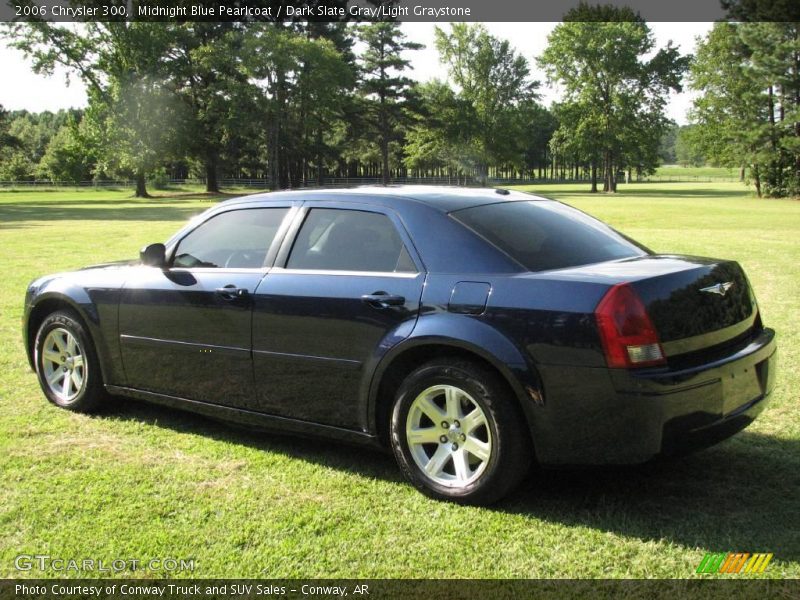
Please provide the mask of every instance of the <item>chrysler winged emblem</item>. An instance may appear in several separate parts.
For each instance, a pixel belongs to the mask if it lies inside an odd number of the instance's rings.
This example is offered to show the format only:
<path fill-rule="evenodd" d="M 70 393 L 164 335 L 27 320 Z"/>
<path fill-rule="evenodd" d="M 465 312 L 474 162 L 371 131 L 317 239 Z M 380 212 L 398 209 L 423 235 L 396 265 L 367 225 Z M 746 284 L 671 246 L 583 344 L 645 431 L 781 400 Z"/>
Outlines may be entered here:
<path fill-rule="evenodd" d="M 721 296 L 725 296 L 728 291 L 734 284 L 734 282 L 730 281 L 728 282 L 724 282 L 718 283 L 708 287 L 702 288 L 699 290 L 702 292 L 717 294 Z"/>

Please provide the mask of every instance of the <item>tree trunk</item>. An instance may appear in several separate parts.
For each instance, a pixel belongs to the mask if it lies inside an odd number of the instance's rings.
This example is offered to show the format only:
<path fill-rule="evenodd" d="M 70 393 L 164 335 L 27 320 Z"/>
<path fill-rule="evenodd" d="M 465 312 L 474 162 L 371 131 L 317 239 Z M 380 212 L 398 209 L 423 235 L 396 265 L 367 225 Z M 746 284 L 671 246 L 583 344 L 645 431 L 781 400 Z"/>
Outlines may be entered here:
<path fill-rule="evenodd" d="M 149 198 L 150 196 L 147 191 L 146 186 L 145 172 L 139 170 L 136 174 L 136 184 L 135 197 L 140 198 Z"/>
<path fill-rule="evenodd" d="M 595 160 L 592 160 L 591 167 L 591 193 L 598 193 L 597 182 L 597 165 Z"/>
<path fill-rule="evenodd" d="M 770 126 L 770 140 L 772 152 L 772 157 L 767 174 L 767 180 L 769 187 L 768 193 L 774 194 L 775 189 L 779 187 L 780 171 L 779 159 L 775 158 L 777 155 L 776 125 L 775 118 L 775 112 L 774 89 L 771 84 L 768 88 L 768 114 Z"/>
<path fill-rule="evenodd" d="M 206 192 L 217 193 L 220 191 L 218 182 L 216 157 L 212 156 L 208 156 L 205 165 L 206 181 Z"/>
<path fill-rule="evenodd" d="M 382 136 L 381 143 L 382 167 L 382 181 L 383 185 L 389 185 L 390 181 L 389 156 L 389 142 L 388 137 Z"/>
<path fill-rule="evenodd" d="M 757 197 L 760 198 L 762 197 L 761 181 L 760 177 L 760 173 L 758 164 L 754 164 L 752 168 L 755 187 L 756 189 Z"/>
<path fill-rule="evenodd" d="M 613 164 L 611 151 L 607 150 L 604 155 L 604 182 L 603 191 L 607 193 L 614 192 L 615 190 L 614 179 Z"/>
<path fill-rule="evenodd" d="M 317 165 L 316 181 L 318 186 L 322 186 L 324 182 L 324 173 L 322 149 L 322 130 L 321 126 L 317 128 L 316 136 L 317 154 Z"/>
<path fill-rule="evenodd" d="M 740 182 L 744 182 L 745 180 L 745 167 L 743 164 L 740 168 L 740 172 L 739 179 Z"/>

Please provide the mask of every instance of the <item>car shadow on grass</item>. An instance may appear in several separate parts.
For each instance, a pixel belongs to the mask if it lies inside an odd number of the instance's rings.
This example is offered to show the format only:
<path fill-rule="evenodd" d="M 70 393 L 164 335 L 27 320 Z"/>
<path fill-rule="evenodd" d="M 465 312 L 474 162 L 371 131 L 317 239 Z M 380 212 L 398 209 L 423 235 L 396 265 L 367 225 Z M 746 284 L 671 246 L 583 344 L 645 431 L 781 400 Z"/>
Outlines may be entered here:
<path fill-rule="evenodd" d="M 127 398 L 120 398 L 96 415 L 100 418 L 124 421 L 134 421 L 186 433 L 203 436 L 217 441 L 259 449 L 361 475 L 391 481 L 402 481 L 402 477 L 397 469 L 391 454 L 372 447 L 366 447 L 322 438 L 304 437 L 276 431 L 252 428 L 236 423 L 218 420 L 198 414 Z"/>
<path fill-rule="evenodd" d="M 518 491 L 487 510 L 523 516 L 535 520 L 588 528 L 645 541 L 660 541 L 712 551 L 773 552 L 778 561 L 800 561 L 800 513 L 797 509 L 800 496 L 800 442 L 747 431 L 717 446 L 691 455 L 632 467 L 577 469 L 534 469 Z M 332 442 L 245 429 L 196 415 L 131 400 L 123 400 L 102 414 L 103 418 L 135 421 L 272 452 L 375 479 L 398 482 L 402 479 L 390 454 Z"/>
<path fill-rule="evenodd" d="M 495 508 L 506 512 L 573 526 L 582 526 L 642 540 L 662 540 L 688 547 L 698 547 L 711 551 L 774 552 L 777 560 L 800 560 L 800 512 L 797 507 L 800 496 L 800 441 L 773 437 L 755 432 L 745 431 L 719 445 L 687 456 L 660 460 L 634 467 L 572 470 L 541 470 L 528 479 L 521 490 Z"/>

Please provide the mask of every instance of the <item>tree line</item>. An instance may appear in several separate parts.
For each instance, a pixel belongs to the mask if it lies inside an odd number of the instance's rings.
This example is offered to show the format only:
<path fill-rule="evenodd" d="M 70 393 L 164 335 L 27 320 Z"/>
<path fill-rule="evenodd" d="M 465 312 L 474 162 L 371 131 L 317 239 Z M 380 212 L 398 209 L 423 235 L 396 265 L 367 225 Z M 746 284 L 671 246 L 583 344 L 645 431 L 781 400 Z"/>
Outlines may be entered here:
<path fill-rule="evenodd" d="M 449 75 L 445 81 L 413 82 L 408 57 L 421 46 L 406 37 L 398 23 L 86 23 L 80 28 L 51 23 L 6 24 L 10 44 L 31 56 L 35 71 L 46 75 L 62 65 L 87 86 L 88 108 L 54 114 L 0 113 L 0 179 L 42 178 L 71 181 L 113 177 L 135 178 L 137 196 L 147 195 L 148 181 L 195 176 L 205 179 L 208 192 L 218 191 L 221 178 L 267 178 L 273 190 L 321 183 L 328 177 L 376 177 L 387 183 L 397 176 L 434 176 L 485 182 L 489 176 L 589 180 L 592 191 L 615 192 L 618 181 L 650 173 L 667 157 L 693 163 L 704 161 L 749 168 L 759 189 L 773 195 L 794 192 L 798 166 L 797 90 L 790 61 L 788 24 L 757 24 L 786 29 L 783 34 L 745 33 L 745 26 L 721 24 L 701 43 L 697 61 L 682 55 L 670 44 L 658 50 L 649 25 L 629 9 L 579 4 L 551 32 L 545 52 L 533 62 L 478 24 L 454 24 L 436 29 L 435 47 Z M 678 129 L 664 114 L 669 92 L 680 91 L 688 71 L 691 85 L 702 90 L 691 127 Z M 718 110 L 722 103 L 735 104 L 738 90 L 719 87 L 732 76 L 719 74 L 715 88 L 711 64 L 732 59 L 753 65 L 737 74 L 750 91 L 741 114 Z M 542 105 L 534 66 L 564 93 L 549 109 Z M 738 43 L 717 41 L 723 30 L 734 32 Z M 761 123 L 758 134 L 743 135 L 744 124 Z M 764 40 L 773 40 L 783 54 L 774 57 Z M 728 148 L 736 134 L 739 150 Z"/>
<path fill-rule="evenodd" d="M 700 92 L 691 115 L 694 125 L 688 133 L 688 145 L 711 162 L 723 166 L 739 168 L 743 178 L 747 177 L 754 185 L 758 196 L 800 196 L 800 22 L 759 22 L 717 23 L 698 47 L 690 75 L 691 86 Z"/>

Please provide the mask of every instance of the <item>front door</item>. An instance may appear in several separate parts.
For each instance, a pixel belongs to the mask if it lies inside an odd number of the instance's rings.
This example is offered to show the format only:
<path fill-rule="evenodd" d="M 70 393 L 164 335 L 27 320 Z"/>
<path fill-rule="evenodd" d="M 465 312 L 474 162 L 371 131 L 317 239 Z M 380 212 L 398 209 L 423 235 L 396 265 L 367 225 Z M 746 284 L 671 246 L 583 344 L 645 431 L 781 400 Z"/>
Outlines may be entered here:
<path fill-rule="evenodd" d="M 229 210 L 212 216 L 182 238 L 173 251 L 169 268 L 142 267 L 126 284 L 122 294 L 119 315 L 120 344 L 128 387 L 194 400 L 252 409 L 254 394 L 251 349 L 251 335 L 253 294 L 266 273 L 265 258 L 281 223 L 288 213 L 288 207 Z"/>
<path fill-rule="evenodd" d="M 391 346 L 409 335 L 417 319 L 425 274 L 409 252 L 406 234 L 399 221 L 389 212 L 311 206 L 306 208 L 304 220 L 283 267 L 272 269 L 259 286 L 254 301 L 253 342 L 257 409 L 267 413 L 342 427 L 357 429 L 363 421 L 364 411 L 359 401 L 359 390 L 365 379 L 364 365 L 380 346 Z"/>

